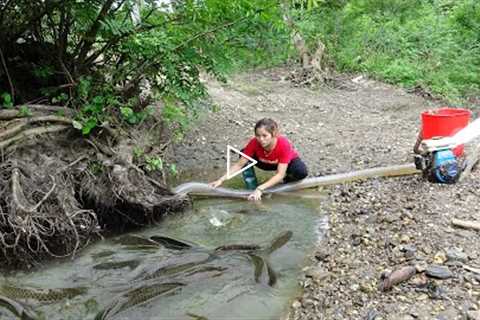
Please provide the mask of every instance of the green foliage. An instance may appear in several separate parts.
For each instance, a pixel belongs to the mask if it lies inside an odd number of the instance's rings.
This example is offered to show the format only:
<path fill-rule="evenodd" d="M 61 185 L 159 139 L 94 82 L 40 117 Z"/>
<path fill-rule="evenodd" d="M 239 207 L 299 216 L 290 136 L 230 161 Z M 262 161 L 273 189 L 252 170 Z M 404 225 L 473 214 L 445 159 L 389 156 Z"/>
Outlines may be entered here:
<path fill-rule="evenodd" d="M 31 111 L 27 106 L 24 105 L 20 107 L 18 115 L 21 117 L 30 117 L 32 116 L 32 112 Z"/>
<path fill-rule="evenodd" d="M 164 103 L 163 116 L 179 137 L 205 106 L 200 102 L 208 95 L 201 80 L 201 73 L 207 73 L 222 81 L 230 73 L 253 67 L 266 67 L 283 63 L 296 56 L 291 44 L 291 27 L 284 22 L 284 2 L 290 5 L 289 12 L 312 50 L 320 39 L 327 45 L 328 62 L 341 71 L 365 72 L 386 81 L 410 87 L 419 86 L 438 95 L 453 99 L 480 92 L 480 4 L 475 0 L 294 0 L 276 2 L 269 0 L 235 0 L 171 1 L 166 10 L 154 1 L 127 0 L 123 1 L 92 0 L 76 1 L 54 1 L 46 7 L 42 1 L 20 1 L 6 2 L 0 22 L 0 41 L 7 65 L 11 71 L 12 82 L 18 87 L 14 98 L 10 96 L 10 84 L 6 76 L 0 69 L 0 100 L 5 108 L 16 103 L 47 97 L 52 104 L 66 104 L 77 111 L 73 124 L 86 135 L 105 124 L 114 122 L 131 126 L 143 123 L 151 112 L 145 107 L 157 99 Z M 138 5 L 140 20 L 131 17 Z M 32 86 L 24 88 L 20 85 L 30 82 Z"/>
<path fill-rule="evenodd" d="M 122 116 L 123 120 L 124 120 L 130 124 L 133 125 L 141 123 L 150 115 L 151 115 L 153 111 L 153 107 L 148 107 L 143 110 L 139 112 L 137 112 L 133 111 L 132 107 L 126 106 L 124 107 L 120 107 L 120 112 Z"/>
<path fill-rule="evenodd" d="M 222 81 L 227 73 L 248 66 L 269 65 L 283 61 L 289 54 L 288 33 L 284 25 L 278 3 L 267 0 L 236 0 L 172 1 L 167 11 L 155 1 L 128 0 L 124 1 L 90 0 L 80 1 L 55 1 L 46 6 L 42 1 L 22 1 L 9 1 L 2 10 L 2 19 L 0 23 L 0 38 L 9 68 L 22 70 L 13 74 L 13 83 L 31 83 L 31 88 L 20 88 L 17 92 L 19 102 L 47 97 L 52 104 L 65 104 L 76 109 L 75 126 L 87 135 L 95 128 L 116 117 L 131 125 L 142 123 L 150 112 L 143 109 L 153 100 L 163 100 L 167 102 L 166 119 L 182 131 L 201 110 L 200 100 L 206 96 L 206 91 L 200 79 L 201 72 L 207 72 Z M 140 99 L 144 82 L 149 84 L 150 101 Z M 0 92 L 9 90 L 4 73 L 0 73 Z M 139 19 L 132 19 L 132 13 L 138 6 L 140 14 Z M 321 0 L 308 0 L 315 4 Z"/>
<path fill-rule="evenodd" d="M 340 71 L 349 71 L 364 72 L 389 82 L 409 87 L 419 86 L 430 92 L 454 102 L 463 97 L 480 92 L 480 30 L 480 4 L 474 0 L 451 1 L 443 0 L 350 0 L 345 6 L 332 8 L 323 6 L 297 16 L 299 23 L 309 42 L 314 43 L 315 39 L 320 38 L 325 42 L 331 57 Z"/>
<path fill-rule="evenodd" d="M 1 94 L 2 104 L 3 107 L 9 109 L 13 107 L 13 102 L 12 97 L 9 93 L 5 92 Z"/>
<path fill-rule="evenodd" d="M 145 156 L 146 168 L 147 171 L 159 171 L 163 170 L 163 161 L 160 157 L 156 156 Z"/>

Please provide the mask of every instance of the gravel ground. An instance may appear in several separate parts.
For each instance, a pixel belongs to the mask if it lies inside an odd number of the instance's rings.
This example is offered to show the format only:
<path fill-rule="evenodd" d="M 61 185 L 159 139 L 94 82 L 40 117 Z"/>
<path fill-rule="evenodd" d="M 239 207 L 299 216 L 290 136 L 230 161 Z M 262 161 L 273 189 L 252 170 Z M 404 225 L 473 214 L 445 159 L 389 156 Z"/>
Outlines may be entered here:
<path fill-rule="evenodd" d="M 480 267 L 479 232 L 454 227 L 451 223 L 452 218 L 480 221 L 480 174 L 476 170 L 466 181 L 452 185 L 434 184 L 424 181 L 420 175 L 392 178 L 382 178 L 327 187 L 322 190 L 330 195 L 320 206 L 329 215 L 330 227 L 328 234 L 309 259 L 299 282 L 304 289 L 300 296 L 295 298 L 285 319 L 480 319 Z M 208 80 L 209 91 L 217 110 L 206 114 L 188 134 L 184 142 L 175 146 L 173 156 L 178 168 L 198 181 L 207 180 L 225 170 L 226 144 L 239 148 L 253 135 L 254 122 L 263 117 L 272 117 L 278 121 L 282 131 L 293 143 L 307 164 L 311 176 L 396 164 L 412 163 L 412 150 L 420 125 L 420 113 L 427 109 L 442 106 L 439 102 L 429 101 L 398 88 L 357 75 L 339 77 L 334 87 L 305 88 L 296 86 L 287 79 L 292 70 L 278 68 L 237 75 L 226 84 Z M 415 275 L 384 292 L 378 289 L 383 277 L 405 266 L 415 266 Z"/>

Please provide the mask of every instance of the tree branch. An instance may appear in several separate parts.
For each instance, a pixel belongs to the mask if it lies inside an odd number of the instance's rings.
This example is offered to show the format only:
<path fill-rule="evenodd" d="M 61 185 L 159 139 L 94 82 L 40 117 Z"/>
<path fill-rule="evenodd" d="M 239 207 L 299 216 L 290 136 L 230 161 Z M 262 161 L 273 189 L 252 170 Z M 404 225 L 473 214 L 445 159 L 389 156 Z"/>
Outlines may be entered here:
<path fill-rule="evenodd" d="M 81 48 L 78 59 L 78 64 L 83 65 L 86 57 L 92 46 L 95 42 L 96 36 L 103 20 L 104 20 L 112 6 L 115 0 L 107 0 L 102 7 L 96 19 L 81 41 Z"/>
<path fill-rule="evenodd" d="M 12 101 L 14 101 L 15 97 L 15 91 L 8 69 L 3 53 L 2 49 L 0 47 L 0 58 L 4 69 L 9 83 L 11 96 Z"/>

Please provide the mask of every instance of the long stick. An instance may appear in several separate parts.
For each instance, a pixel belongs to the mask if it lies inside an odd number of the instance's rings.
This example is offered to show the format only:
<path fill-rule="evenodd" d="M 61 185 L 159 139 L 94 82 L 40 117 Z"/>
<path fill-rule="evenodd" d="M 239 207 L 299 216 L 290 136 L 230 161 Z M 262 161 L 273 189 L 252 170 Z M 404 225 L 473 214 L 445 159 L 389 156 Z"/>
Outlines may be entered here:
<path fill-rule="evenodd" d="M 463 220 L 457 219 L 452 219 L 452 223 L 455 227 L 456 226 L 468 229 L 473 229 L 479 231 L 480 231 L 480 222 L 474 221 Z"/>
<path fill-rule="evenodd" d="M 2 49 L 0 47 L 0 58 L 4 69 L 9 83 L 11 94 L 11 95 L 12 102 L 15 96 L 15 92 L 13 84 L 7 67 L 5 59 L 3 53 Z"/>

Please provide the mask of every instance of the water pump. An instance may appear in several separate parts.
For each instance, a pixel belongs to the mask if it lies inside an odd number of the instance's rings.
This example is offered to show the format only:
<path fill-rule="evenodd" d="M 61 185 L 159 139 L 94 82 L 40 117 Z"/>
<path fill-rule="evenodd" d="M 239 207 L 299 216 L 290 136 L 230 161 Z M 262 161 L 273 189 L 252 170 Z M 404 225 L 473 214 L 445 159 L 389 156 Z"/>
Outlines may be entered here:
<path fill-rule="evenodd" d="M 451 148 L 444 148 L 433 151 L 415 155 L 415 165 L 417 169 L 422 171 L 425 178 L 432 182 L 435 182 L 451 184 L 457 182 L 462 171 L 462 167 L 463 160 L 456 157 Z"/>

